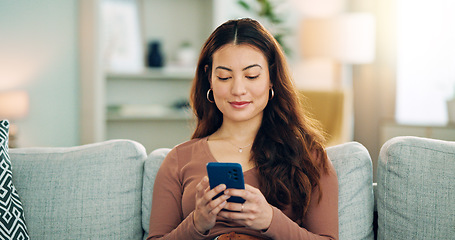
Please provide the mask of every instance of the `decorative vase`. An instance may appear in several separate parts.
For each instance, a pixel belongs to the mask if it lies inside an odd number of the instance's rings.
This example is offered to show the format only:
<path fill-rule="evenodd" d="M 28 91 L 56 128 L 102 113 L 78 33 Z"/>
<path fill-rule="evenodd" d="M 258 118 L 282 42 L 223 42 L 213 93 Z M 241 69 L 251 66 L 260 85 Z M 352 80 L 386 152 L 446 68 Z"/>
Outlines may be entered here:
<path fill-rule="evenodd" d="M 147 65 L 150 67 L 162 67 L 163 65 L 163 57 L 161 51 L 161 46 L 160 42 L 156 41 L 154 41 L 150 43 L 148 48 Z"/>

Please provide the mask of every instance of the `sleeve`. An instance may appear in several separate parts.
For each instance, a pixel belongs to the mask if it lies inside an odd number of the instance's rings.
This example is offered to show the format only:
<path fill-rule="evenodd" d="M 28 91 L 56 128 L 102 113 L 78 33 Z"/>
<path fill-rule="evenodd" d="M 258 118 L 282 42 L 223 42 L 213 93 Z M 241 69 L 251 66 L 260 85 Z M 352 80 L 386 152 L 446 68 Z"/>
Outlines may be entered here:
<path fill-rule="evenodd" d="M 193 212 L 184 219 L 182 209 L 182 198 L 183 190 L 179 174 L 178 157 L 177 150 L 173 149 L 166 157 L 163 162 L 158 171 L 154 185 L 152 205 L 150 218 L 149 233 L 147 240 L 152 239 L 203 239 L 205 236 L 198 232 L 193 223 Z"/>
<path fill-rule="evenodd" d="M 328 168 L 328 172 L 322 175 L 320 179 L 320 188 L 322 191 L 322 197 L 320 202 L 318 197 L 319 193 L 318 191 L 313 191 L 308 210 L 303 220 L 303 227 L 300 227 L 297 223 L 293 221 L 280 210 L 277 208 L 273 207 L 273 217 L 270 227 L 263 234 L 276 240 L 285 239 L 303 239 L 308 240 L 331 239 L 338 239 L 338 182 L 336 173 L 333 165 L 329 163 Z"/>

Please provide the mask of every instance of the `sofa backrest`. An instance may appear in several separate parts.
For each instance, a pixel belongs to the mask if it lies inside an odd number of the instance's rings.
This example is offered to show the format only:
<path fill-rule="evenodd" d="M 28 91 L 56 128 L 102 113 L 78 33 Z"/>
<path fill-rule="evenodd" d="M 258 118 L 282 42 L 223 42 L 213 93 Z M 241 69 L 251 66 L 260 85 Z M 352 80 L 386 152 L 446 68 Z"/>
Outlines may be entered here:
<path fill-rule="evenodd" d="M 381 149 L 378 164 L 377 206 L 378 210 L 378 239 L 455 239 L 455 142 L 437 140 L 414 137 L 396 137 L 386 142 Z"/>
<path fill-rule="evenodd" d="M 339 194 L 338 209 L 339 217 L 339 239 L 347 239 L 351 240 L 364 239 L 374 239 L 373 224 L 374 201 L 373 188 L 373 175 L 372 162 L 369 153 L 365 147 L 359 143 L 355 142 L 351 142 L 327 148 L 327 153 L 334 166 L 337 173 L 339 188 Z"/>
<path fill-rule="evenodd" d="M 372 164 L 370 156 L 366 148 L 359 143 L 353 142 L 348 143 L 327 148 L 327 152 L 336 170 L 339 183 L 339 233 L 340 239 L 348 239 L 352 240 L 361 239 L 373 239 L 373 204 L 374 206 L 372 183 Z M 151 207 L 152 203 L 153 186 L 156 174 L 161 163 L 170 149 L 158 149 L 151 152 L 144 164 L 144 177 L 142 203 L 142 225 L 145 233 L 144 240 L 148 234 Z"/>
<path fill-rule="evenodd" d="M 20 195 L 24 210 L 26 223 L 31 239 L 141 239 L 143 235 L 141 224 L 141 203 L 144 161 L 147 156 L 144 147 L 139 143 L 128 140 L 112 140 L 104 142 L 76 147 L 60 148 L 36 148 L 10 149 L 10 155 L 13 168 L 13 181 Z"/>

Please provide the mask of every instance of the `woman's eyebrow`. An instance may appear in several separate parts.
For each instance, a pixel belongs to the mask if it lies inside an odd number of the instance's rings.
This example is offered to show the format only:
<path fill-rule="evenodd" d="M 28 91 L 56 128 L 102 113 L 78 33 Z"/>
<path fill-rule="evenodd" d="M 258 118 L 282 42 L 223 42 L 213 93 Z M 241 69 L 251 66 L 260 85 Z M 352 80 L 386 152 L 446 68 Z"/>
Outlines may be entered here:
<path fill-rule="evenodd" d="M 244 71 L 251 68 L 256 67 L 260 67 L 262 70 L 262 66 L 258 64 L 253 64 L 251 65 L 250 65 L 242 69 L 242 71 Z M 221 66 L 219 66 L 214 69 L 221 69 L 226 70 L 232 72 L 233 70 L 227 67 Z"/>
<path fill-rule="evenodd" d="M 244 71 L 250 68 L 256 67 L 260 67 L 262 70 L 262 66 L 258 64 L 253 64 L 251 65 L 250 65 L 242 69 L 242 71 Z"/>
<path fill-rule="evenodd" d="M 226 70 L 232 72 L 233 70 L 229 68 L 223 66 L 219 66 L 215 68 L 217 69 L 221 69 Z"/>

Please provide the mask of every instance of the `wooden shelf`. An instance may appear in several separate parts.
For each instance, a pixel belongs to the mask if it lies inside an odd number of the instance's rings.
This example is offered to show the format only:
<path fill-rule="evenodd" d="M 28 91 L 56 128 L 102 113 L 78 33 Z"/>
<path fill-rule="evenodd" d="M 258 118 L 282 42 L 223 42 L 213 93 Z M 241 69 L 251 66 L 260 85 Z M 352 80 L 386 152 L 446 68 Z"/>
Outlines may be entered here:
<path fill-rule="evenodd" d="M 109 122 L 118 121 L 189 121 L 193 119 L 191 116 L 189 116 L 181 114 L 176 114 L 174 115 L 170 114 L 168 115 L 164 115 L 148 116 L 144 115 L 130 116 L 112 115 L 108 115 L 106 120 Z"/>
<path fill-rule="evenodd" d="M 167 67 L 162 68 L 155 68 L 157 69 L 149 68 L 145 69 L 139 72 L 107 72 L 107 80 L 119 80 L 131 79 L 154 80 L 173 80 L 188 81 L 192 81 L 195 73 L 195 69 L 191 68 Z"/>
<path fill-rule="evenodd" d="M 111 106 L 110 109 L 108 107 L 106 121 L 145 121 L 143 120 L 152 121 L 179 120 L 186 121 L 191 120 L 194 118 L 192 113 L 190 109 L 177 109 L 159 106 L 130 106 L 127 105 L 123 106 Z"/>

